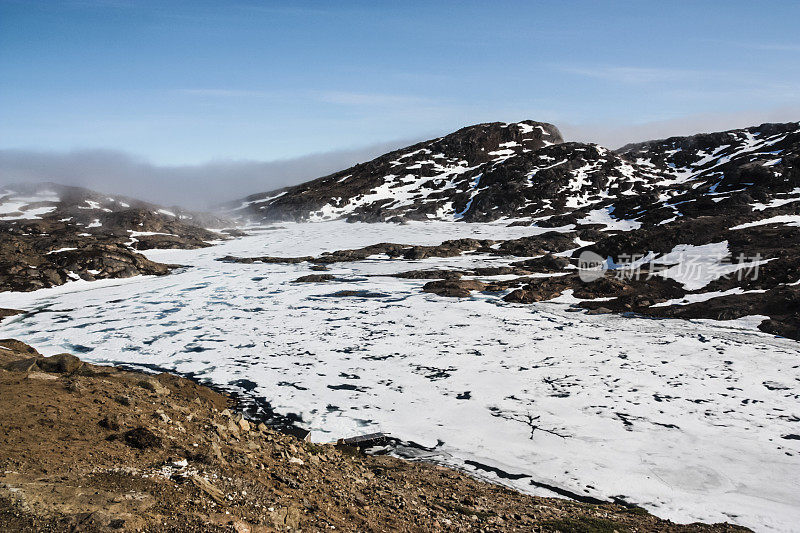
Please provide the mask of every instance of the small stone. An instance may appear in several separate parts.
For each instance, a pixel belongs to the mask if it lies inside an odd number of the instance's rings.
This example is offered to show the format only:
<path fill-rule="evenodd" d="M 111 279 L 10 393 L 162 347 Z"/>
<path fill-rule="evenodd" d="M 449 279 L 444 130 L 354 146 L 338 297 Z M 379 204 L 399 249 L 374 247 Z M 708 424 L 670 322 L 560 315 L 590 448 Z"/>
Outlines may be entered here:
<path fill-rule="evenodd" d="M 114 414 L 108 414 L 104 418 L 100 420 L 99 425 L 104 428 L 114 431 L 119 430 L 121 424 L 118 416 Z"/>
<path fill-rule="evenodd" d="M 209 496 L 218 504 L 224 504 L 225 500 L 224 493 L 209 481 L 196 474 L 191 476 L 191 481 L 196 487 Z"/>
<path fill-rule="evenodd" d="M 170 390 L 162 384 L 155 378 L 148 377 L 139 381 L 137 385 L 145 389 L 155 393 L 159 395 L 166 395 L 170 394 Z"/>
<path fill-rule="evenodd" d="M 140 449 L 157 448 L 162 446 L 161 438 L 148 429 L 143 427 L 138 427 L 127 432 L 123 435 L 126 443 L 133 448 Z"/>
<path fill-rule="evenodd" d="M 69 392 L 76 393 L 81 393 L 85 388 L 81 383 L 75 380 L 72 381 L 71 381 L 67 384 L 66 388 Z"/>
<path fill-rule="evenodd" d="M 588 315 L 592 315 L 609 314 L 613 311 L 605 307 L 599 307 L 597 308 L 588 310 L 586 313 Z"/>
<path fill-rule="evenodd" d="M 236 520 L 232 526 L 236 533 L 251 533 L 251 529 L 249 525 L 244 522 L 240 520 Z"/>
<path fill-rule="evenodd" d="M 130 406 L 131 404 L 131 399 L 127 396 L 123 395 L 119 395 L 114 398 L 117 403 L 124 406 Z"/>
<path fill-rule="evenodd" d="M 336 278 L 330 274 L 313 274 L 311 275 L 302 276 L 292 281 L 295 283 L 309 283 L 326 282 L 334 280 Z"/>
<path fill-rule="evenodd" d="M 210 446 L 210 449 L 213 456 L 215 458 L 219 461 L 224 463 L 224 458 L 220 447 L 218 443 L 216 442 L 212 442 Z"/>

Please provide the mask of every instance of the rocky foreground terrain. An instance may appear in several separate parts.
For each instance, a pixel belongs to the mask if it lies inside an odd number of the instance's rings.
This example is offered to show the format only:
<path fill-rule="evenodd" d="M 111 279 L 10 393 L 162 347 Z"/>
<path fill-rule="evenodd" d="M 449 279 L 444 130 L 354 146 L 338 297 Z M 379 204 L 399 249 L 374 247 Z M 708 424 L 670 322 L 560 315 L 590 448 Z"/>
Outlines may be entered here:
<path fill-rule="evenodd" d="M 0 189 L 0 291 L 28 291 L 60 285 L 72 280 L 90 280 L 128 277 L 142 274 L 161 275 L 168 273 L 173 266 L 156 263 L 147 259 L 136 251 L 156 248 L 194 248 L 210 246 L 210 242 L 225 239 L 226 235 L 204 229 L 208 227 L 222 228 L 229 224 L 215 216 L 164 208 L 128 198 L 114 197 L 79 188 L 46 183 L 35 185 L 13 185 Z"/>
<path fill-rule="evenodd" d="M 244 532 L 300 530 L 391 531 L 620 531 L 745 531 L 732 525 L 679 525 L 656 518 L 639 508 L 610 504 L 597 505 L 523 495 L 500 486 L 480 482 L 450 469 L 383 456 L 366 456 L 355 447 L 301 441 L 236 414 L 235 400 L 189 380 L 168 374 L 150 375 L 86 363 L 69 354 L 44 357 L 23 342 L 0 339 L 0 470 L 0 521 L 5 531 L 229 531 Z"/>

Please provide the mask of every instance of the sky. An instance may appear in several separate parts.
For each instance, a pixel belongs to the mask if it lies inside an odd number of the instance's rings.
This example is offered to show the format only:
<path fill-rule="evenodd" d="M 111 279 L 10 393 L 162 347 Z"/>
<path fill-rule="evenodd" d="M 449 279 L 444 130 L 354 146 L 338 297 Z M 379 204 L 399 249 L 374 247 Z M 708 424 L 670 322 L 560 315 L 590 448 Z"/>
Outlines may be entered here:
<path fill-rule="evenodd" d="M 436 137 L 472 123 L 531 119 L 555 123 L 567 139 L 595 142 L 614 148 L 631 141 L 800 119 L 800 1 L 607 1 L 430 2 L 346 1 L 330 2 L 87 0 L 0 0 L 0 181 L 44 179 L 98 185 L 113 193 L 139 172 L 143 183 L 192 182 L 202 185 L 192 194 L 247 194 L 309 179 L 417 140 Z M 230 186 L 225 189 L 211 183 L 224 178 Z M 180 188 L 166 195 L 177 198 Z"/>

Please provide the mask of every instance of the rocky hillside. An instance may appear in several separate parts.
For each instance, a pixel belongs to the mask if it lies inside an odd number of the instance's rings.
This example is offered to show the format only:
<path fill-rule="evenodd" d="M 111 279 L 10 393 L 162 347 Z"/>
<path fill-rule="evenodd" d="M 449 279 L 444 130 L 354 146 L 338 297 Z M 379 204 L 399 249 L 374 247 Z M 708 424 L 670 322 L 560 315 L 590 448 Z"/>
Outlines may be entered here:
<path fill-rule="evenodd" d="M 608 503 L 600 505 L 528 496 L 500 486 L 484 483 L 443 467 L 382 456 L 366 456 L 356 447 L 305 442 L 270 429 L 256 420 L 244 418 L 231 398 L 172 374 L 146 375 L 111 367 L 90 365 L 67 353 L 45 357 L 21 341 L 0 340 L 0 450 L 0 523 L 5 531 L 150 531 L 259 532 L 286 531 L 599 531 L 728 532 L 748 530 L 727 524 L 675 524 L 648 514 L 644 509 Z"/>
<path fill-rule="evenodd" d="M 139 274 L 166 274 L 170 266 L 151 262 L 135 251 L 155 248 L 194 248 L 208 246 L 209 242 L 222 239 L 225 235 L 204 228 L 210 227 L 221 228 L 228 224 L 223 219 L 173 208 L 168 209 L 131 199 L 111 196 L 80 188 L 47 183 L 32 185 L 13 185 L 0 188 L 0 291 L 8 290 L 25 291 L 59 285 L 74 279 L 92 280 L 106 278 L 128 277 Z"/>
<path fill-rule="evenodd" d="M 471 219 L 466 215 L 478 209 L 472 207 L 479 191 L 493 189 L 492 180 L 482 178 L 484 172 L 535 153 L 544 148 L 563 143 L 558 129 L 549 124 L 527 121 L 508 125 L 499 123 L 483 124 L 465 128 L 442 138 L 420 143 L 382 156 L 371 161 L 304 184 L 250 197 L 226 206 L 231 215 L 262 221 L 287 220 L 320 220 L 337 218 L 366 222 L 441 219 Z"/>
<path fill-rule="evenodd" d="M 345 219 L 354 221 L 451 220 L 476 221 L 505 220 L 555 226 L 569 223 L 603 224 L 609 229 L 625 229 L 713 212 L 738 213 L 761 211 L 800 199 L 797 161 L 800 144 L 800 124 L 769 124 L 733 131 L 674 138 L 631 145 L 615 151 L 592 144 L 565 142 L 554 125 L 528 121 L 513 124 L 494 123 L 471 126 L 441 138 L 424 142 L 305 184 L 253 196 L 226 206 L 231 215 L 258 221 Z"/>

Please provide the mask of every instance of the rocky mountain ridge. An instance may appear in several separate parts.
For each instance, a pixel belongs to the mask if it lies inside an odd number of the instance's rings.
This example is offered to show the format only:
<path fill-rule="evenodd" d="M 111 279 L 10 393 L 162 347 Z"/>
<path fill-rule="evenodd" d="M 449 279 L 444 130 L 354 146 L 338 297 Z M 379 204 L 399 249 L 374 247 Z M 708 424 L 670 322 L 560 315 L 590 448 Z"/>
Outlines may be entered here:
<path fill-rule="evenodd" d="M 800 142 L 800 123 L 768 124 L 743 129 L 632 144 L 615 151 L 594 144 L 565 142 L 555 125 L 531 121 L 510 124 L 492 123 L 467 127 L 439 139 L 423 142 L 307 183 L 249 197 L 224 206 L 229 215 L 258 222 L 287 220 L 312 221 L 342 218 L 353 221 L 455 220 L 469 222 L 509 221 L 554 227 L 570 223 L 603 224 L 609 229 L 619 229 L 614 220 L 624 220 L 623 227 L 657 224 L 702 212 L 748 212 L 783 205 L 800 198 L 797 161 Z"/>
<path fill-rule="evenodd" d="M 257 194 L 226 206 L 226 214 L 262 221 L 289 220 L 321 220 L 344 217 L 352 221 L 389 221 L 443 219 L 461 219 L 470 209 L 484 170 L 495 164 L 563 142 L 560 132 L 553 125 L 531 121 L 510 125 L 498 123 L 482 124 L 465 128 L 447 136 L 386 154 L 373 160 L 307 183 L 263 194 Z"/>
<path fill-rule="evenodd" d="M 46 183 L 42 184 L 18 184 L 0 188 L 0 291 L 9 290 L 26 291 L 60 285 L 68 281 L 80 279 L 91 281 L 96 279 L 126 277 L 141 274 L 163 275 L 169 272 L 170 266 L 150 261 L 135 251 L 156 248 L 195 248 L 209 246 L 211 242 L 227 238 L 224 234 L 204 229 L 208 227 L 221 228 L 230 224 L 219 217 L 172 208 L 166 208 L 128 198 L 107 195 L 81 188 Z"/>

